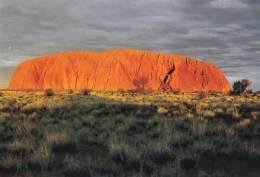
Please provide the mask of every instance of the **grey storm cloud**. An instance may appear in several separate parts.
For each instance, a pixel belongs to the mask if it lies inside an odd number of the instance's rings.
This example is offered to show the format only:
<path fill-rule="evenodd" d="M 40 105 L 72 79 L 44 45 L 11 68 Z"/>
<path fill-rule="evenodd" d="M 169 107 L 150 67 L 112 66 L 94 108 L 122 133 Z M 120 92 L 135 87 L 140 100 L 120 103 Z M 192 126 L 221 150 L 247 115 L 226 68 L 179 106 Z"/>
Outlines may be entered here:
<path fill-rule="evenodd" d="M 0 0 L 0 70 L 3 68 L 16 66 L 20 62 L 26 59 L 68 50 L 87 50 L 96 51 L 120 48 L 130 48 L 180 54 L 189 56 L 212 63 L 221 68 L 231 82 L 237 79 L 248 78 L 252 80 L 254 85 L 254 89 L 260 90 L 260 29 L 260 0 L 254 0 L 143 0 L 124 1 L 120 0 L 72 0 Z M 2 83 L 7 80 L 4 75 L 0 75 L 0 88 Z"/>

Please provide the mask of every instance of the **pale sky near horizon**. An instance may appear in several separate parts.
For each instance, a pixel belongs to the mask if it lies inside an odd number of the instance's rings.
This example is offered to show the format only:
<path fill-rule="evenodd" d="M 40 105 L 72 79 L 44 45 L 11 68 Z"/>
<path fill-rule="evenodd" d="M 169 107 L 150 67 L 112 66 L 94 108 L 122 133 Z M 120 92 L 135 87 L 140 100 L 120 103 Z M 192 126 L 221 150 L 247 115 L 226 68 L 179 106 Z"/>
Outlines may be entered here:
<path fill-rule="evenodd" d="M 78 50 L 100 51 L 105 50 L 123 48 L 129 48 L 154 51 L 158 52 L 179 54 L 188 56 L 214 64 L 222 70 L 232 85 L 233 80 L 247 78 L 253 81 L 253 90 L 260 90 L 260 0 L 254 0 L 141 0 L 124 1 L 118 0 L 15 0 L 0 0 L 0 88 L 7 87 L 11 75 L 15 67 L 21 62 L 27 59 L 63 51 Z"/>

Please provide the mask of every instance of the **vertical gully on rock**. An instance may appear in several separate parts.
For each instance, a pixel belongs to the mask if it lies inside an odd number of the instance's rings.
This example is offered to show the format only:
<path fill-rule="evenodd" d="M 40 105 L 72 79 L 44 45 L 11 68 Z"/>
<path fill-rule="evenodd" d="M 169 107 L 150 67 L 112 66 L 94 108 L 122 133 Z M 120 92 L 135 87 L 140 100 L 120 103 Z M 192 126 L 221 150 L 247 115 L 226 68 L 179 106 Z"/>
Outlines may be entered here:
<path fill-rule="evenodd" d="M 166 75 L 162 82 L 162 84 L 161 84 L 164 90 L 170 90 L 168 89 L 172 90 L 172 89 L 169 83 L 171 80 L 168 80 L 169 76 L 175 71 L 175 65 L 173 64 L 171 68 Z"/>
<path fill-rule="evenodd" d="M 69 58 L 68 59 L 68 60 L 72 67 L 73 73 L 74 71 L 75 79 L 75 83 L 74 88 L 76 91 L 77 88 L 79 75 L 77 65 L 74 65 L 72 60 Z M 76 62 L 75 64 L 77 64 Z"/>

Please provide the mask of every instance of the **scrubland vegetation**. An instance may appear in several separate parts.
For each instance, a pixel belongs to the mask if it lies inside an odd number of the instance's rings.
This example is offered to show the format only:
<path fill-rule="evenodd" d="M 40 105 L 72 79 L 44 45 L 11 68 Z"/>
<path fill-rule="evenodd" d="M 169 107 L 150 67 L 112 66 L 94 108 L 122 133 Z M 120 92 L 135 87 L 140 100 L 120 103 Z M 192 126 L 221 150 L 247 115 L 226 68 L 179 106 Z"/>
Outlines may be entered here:
<path fill-rule="evenodd" d="M 149 177 L 230 177 L 260 177 L 260 94 L 245 94 L 241 96 L 232 96 L 221 94 L 177 94 L 156 92 L 152 93 L 114 92 L 91 92 L 87 90 L 80 92 L 73 91 L 61 92 L 49 91 L 21 92 L 1 91 L 0 96 L 0 176 L 11 177 L 21 176 L 46 177 L 54 177 L 58 176 L 73 177 L 94 176 L 99 177 L 122 176 Z"/>

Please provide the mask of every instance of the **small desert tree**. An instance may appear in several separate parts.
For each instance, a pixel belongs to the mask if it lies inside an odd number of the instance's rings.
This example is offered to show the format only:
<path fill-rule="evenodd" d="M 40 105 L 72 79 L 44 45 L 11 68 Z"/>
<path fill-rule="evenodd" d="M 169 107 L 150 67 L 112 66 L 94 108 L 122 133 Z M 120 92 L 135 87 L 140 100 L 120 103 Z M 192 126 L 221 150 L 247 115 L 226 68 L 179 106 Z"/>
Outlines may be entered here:
<path fill-rule="evenodd" d="M 48 96 L 53 96 L 54 94 L 54 93 L 53 89 L 46 89 L 45 91 L 45 95 Z"/>
<path fill-rule="evenodd" d="M 236 94 L 240 94 L 244 92 L 251 86 L 252 82 L 250 80 L 246 79 L 242 79 L 242 80 L 235 81 L 233 84 L 233 92 Z"/>

